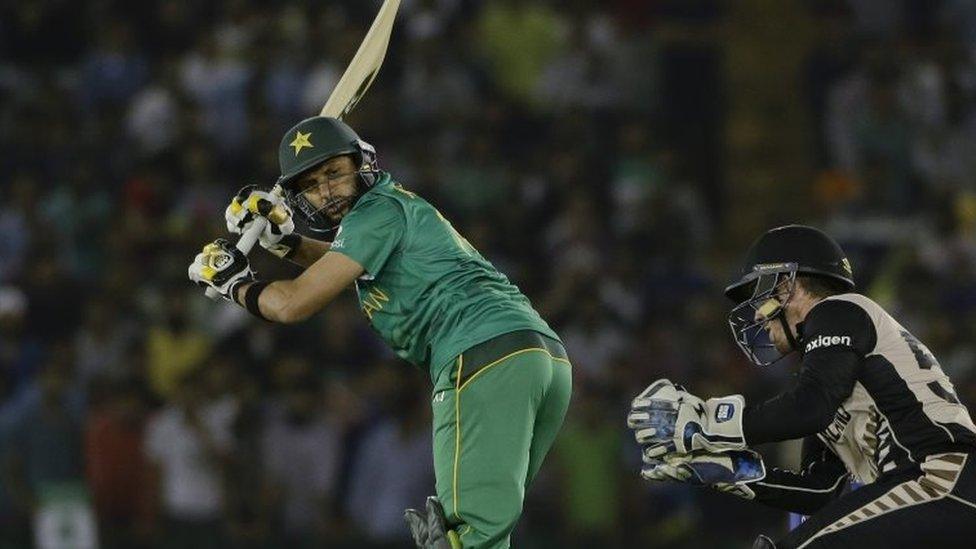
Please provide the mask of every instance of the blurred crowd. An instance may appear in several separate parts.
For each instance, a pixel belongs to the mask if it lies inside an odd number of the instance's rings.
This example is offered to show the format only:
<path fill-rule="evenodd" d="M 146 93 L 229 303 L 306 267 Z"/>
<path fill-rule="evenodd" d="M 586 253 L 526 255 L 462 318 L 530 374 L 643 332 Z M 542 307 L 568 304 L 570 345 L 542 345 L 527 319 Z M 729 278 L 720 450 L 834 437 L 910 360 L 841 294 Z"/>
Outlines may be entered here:
<path fill-rule="evenodd" d="M 665 375 L 702 395 L 738 392 L 760 399 L 788 383 L 795 364 L 763 371 L 748 364 L 730 339 L 722 289 L 756 230 L 794 221 L 822 226 L 846 246 L 862 291 L 879 301 L 933 350 L 965 403 L 976 403 L 976 3 L 964 0 L 810 0 L 790 4 L 807 31 L 800 59 L 779 91 L 802 102 L 802 117 L 782 120 L 774 109 L 759 110 L 760 121 L 805 137 L 794 168 L 773 174 L 782 202 L 739 189 L 765 189 L 727 170 L 738 127 L 728 127 L 743 94 L 726 53 L 738 47 L 741 9 L 757 2 L 614 0 L 403 0 L 388 57 L 374 86 L 347 121 L 378 150 L 381 167 L 440 208 L 482 253 L 519 285 L 563 338 L 574 364 L 574 402 L 560 437 L 528 499 L 515 539 L 517 547 L 741 547 L 758 534 L 784 532 L 786 516 L 704 490 L 640 482 L 638 450 L 623 428 L 629 399 L 652 380 Z M 401 513 L 433 493 L 428 382 L 424 373 L 394 358 L 375 337 L 349 294 L 303 325 L 282 327 L 256 321 L 232 304 L 211 302 L 186 279 L 186 267 L 203 243 L 225 233 L 222 212 L 236 189 L 250 183 L 271 186 L 277 175 L 277 145 L 285 129 L 319 110 L 365 33 L 380 2 L 359 0 L 319 2 L 24 1 L 0 7 L 0 547 L 25 547 L 34 539 L 98 539 L 103 547 L 402 547 L 410 541 Z M 293 277 L 298 270 L 256 250 L 251 265 L 268 278 Z M 768 44 L 753 61 L 770 64 L 786 45 Z M 765 448 L 769 461 L 790 464 L 790 448 Z"/>

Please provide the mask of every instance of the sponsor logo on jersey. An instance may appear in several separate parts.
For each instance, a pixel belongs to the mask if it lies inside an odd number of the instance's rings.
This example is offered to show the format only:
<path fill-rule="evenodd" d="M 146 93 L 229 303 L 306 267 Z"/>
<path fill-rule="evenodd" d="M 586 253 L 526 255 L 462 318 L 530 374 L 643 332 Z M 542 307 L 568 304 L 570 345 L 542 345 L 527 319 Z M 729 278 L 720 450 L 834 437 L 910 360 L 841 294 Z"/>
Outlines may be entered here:
<path fill-rule="evenodd" d="M 832 336 L 820 335 L 806 343 L 805 352 L 808 353 L 815 349 L 838 345 L 852 346 L 852 340 L 850 336 Z"/>
<path fill-rule="evenodd" d="M 343 228 L 344 227 L 340 225 L 335 235 L 331 244 L 331 248 L 334 249 L 342 248 L 344 245 L 344 238 L 340 238 Z"/>
<path fill-rule="evenodd" d="M 735 413 L 735 408 L 734 404 L 730 403 L 722 403 L 716 408 L 715 415 L 715 420 L 718 424 L 732 419 Z"/>

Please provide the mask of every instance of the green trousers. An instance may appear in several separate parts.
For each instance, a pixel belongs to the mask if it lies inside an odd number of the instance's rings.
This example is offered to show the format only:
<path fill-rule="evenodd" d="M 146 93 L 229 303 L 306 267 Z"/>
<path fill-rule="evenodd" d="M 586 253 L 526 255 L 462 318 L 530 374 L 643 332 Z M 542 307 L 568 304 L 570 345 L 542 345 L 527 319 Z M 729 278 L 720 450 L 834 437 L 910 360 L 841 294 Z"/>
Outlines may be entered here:
<path fill-rule="evenodd" d="M 537 473 L 561 426 L 569 405 L 572 384 L 570 364 L 561 343 L 535 332 L 520 331 L 502 335 L 472 348 L 457 357 L 453 366 L 445 370 L 435 382 L 433 402 L 433 449 L 437 492 L 450 524 L 458 534 L 465 548 L 509 548 L 512 531 L 521 513 L 525 491 Z"/>

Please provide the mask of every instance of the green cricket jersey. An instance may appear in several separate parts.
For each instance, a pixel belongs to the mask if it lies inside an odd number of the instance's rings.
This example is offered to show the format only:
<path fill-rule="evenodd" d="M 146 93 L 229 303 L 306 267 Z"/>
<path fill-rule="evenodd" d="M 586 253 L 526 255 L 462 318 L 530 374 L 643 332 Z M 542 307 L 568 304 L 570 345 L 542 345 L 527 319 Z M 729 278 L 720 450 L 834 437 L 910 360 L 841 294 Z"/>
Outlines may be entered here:
<path fill-rule="evenodd" d="M 492 337 L 518 330 L 534 330 L 553 338 L 559 338 L 534 309 L 520 290 L 473 248 L 433 206 L 415 194 L 403 188 L 384 172 L 377 183 L 364 194 L 342 220 L 331 248 L 358 262 L 367 272 L 355 282 L 361 307 L 373 327 L 401 358 L 430 371 L 432 379 L 461 352 Z"/>

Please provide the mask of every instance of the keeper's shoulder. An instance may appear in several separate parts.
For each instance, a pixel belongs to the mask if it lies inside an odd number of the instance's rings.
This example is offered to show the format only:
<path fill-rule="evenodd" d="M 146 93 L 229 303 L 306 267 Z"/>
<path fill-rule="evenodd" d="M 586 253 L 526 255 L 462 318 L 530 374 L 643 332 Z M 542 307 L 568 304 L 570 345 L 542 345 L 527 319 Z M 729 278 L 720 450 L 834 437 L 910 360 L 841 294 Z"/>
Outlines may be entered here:
<path fill-rule="evenodd" d="M 876 325 L 887 319 L 891 318 L 888 312 L 879 304 L 865 295 L 857 293 L 846 293 L 829 296 L 825 298 L 813 307 L 808 315 L 808 318 L 815 316 L 827 320 L 838 320 L 851 319 L 861 322 L 869 322 Z"/>
<path fill-rule="evenodd" d="M 853 347 L 863 356 L 869 353 L 877 343 L 877 319 L 888 315 L 877 303 L 864 295 L 853 293 L 847 293 L 827 297 L 812 307 L 803 323 L 803 349 L 805 354 L 818 349 L 836 346 Z"/>

